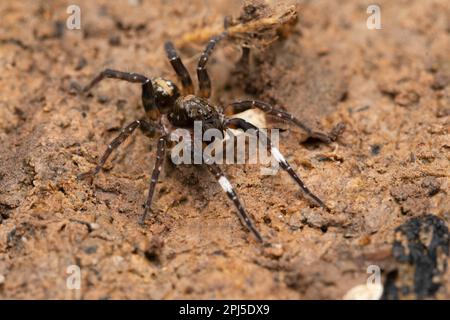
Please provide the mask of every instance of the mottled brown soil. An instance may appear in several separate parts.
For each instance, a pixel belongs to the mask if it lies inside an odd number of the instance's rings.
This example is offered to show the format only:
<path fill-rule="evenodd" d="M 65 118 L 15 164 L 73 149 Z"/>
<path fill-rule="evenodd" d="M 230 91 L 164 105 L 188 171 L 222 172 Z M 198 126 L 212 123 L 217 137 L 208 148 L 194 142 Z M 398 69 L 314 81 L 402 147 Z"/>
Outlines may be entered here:
<path fill-rule="evenodd" d="M 77 89 L 105 67 L 176 78 L 163 52 L 164 40 L 179 38 L 191 30 L 208 26 L 220 27 L 226 14 L 238 15 L 241 9 L 240 1 L 76 1 L 81 6 L 82 30 L 65 29 L 66 9 L 72 1 L 1 1 L 0 6 L 0 227 L 0 298 L 166 299 L 189 298 L 297 299 L 312 298 L 341 299 L 350 288 L 366 282 L 368 265 L 381 266 L 383 283 L 391 270 L 401 274 L 407 267 L 391 256 L 395 229 L 413 218 L 428 214 L 441 218 L 448 227 L 450 216 L 449 176 L 450 160 L 450 1 L 377 1 L 381 8 L 382 30 L 367 30 L 367 1 L 300 1 L 298 23 L 287 38 L 276 42 L 264 52 L 254 52 L 254 65 L 248 82 L 234 81 L 230 73 L 239 57 L 240 47 L 226 42 L 215 51 L 210 70 L 214 88 L 212 101 L 224 103 L 244 97 L 264 99 L 307 120 L 312 125 L 329 131 L 337 123 L 346 122 L 346 131 L 332 146 L 305 140 L 300 130 L 290 127 L 282 135 L 281 149 L 309 187 L 333 209 L 332 213 L 311 207 L 284 171 L 275 176 L 261 176 L 256 165 L 227 166 L 227 171 L 259 230 L 273 246 L 263 248 L 240 224 L 233 207 L 206 169 L 165 166 L 153 206 L 154 215 L 143 228 L 137 223 L 145 199 L 154 158 L 155 143 L 138 132 L 112 158 L 93 184 L 76 180 L 76 174 L 91 169 L 107 144 L 128 123 L 143 116 L 139 86 L 110 80 L 102 83 L 87 98 L 77 94 Z M 82 275 L 81 292 L 66 289 L 66 268 L 71 265 L 80 265 Z M 180 51 L 193 75 L 202 44 L 193 44 Z M 443 268 L 436 294 L 432 297 L 450 299 L 449 271 Z"/>

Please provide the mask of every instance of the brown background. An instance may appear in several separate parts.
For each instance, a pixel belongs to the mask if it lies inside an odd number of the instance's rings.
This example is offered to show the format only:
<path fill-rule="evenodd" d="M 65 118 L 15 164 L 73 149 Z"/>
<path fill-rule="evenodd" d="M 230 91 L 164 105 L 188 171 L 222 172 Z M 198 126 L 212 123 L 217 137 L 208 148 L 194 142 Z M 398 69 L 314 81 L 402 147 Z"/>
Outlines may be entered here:
<path fill-rule="evenodd" d="M 0 143 L 0 279 L 0 298 L 77 298 L 75 292 L 66 289 L 66 267 L 76 263 L 82 270 L 82 290 L 78 297 L 87 299 L 112 298 L 172 299 L 177 298 L 268 298 L 272 299 L 325 298 L 340 299 L 352 287 L 366 282 L 368 264 L 379 264 L 385 271 L 396 266 L 389 256 L 395 228 L 414 216 L 431 213 L 449 221 L 449 200 L 450 8 L 449 1 L 378 1 L 382 11 L 382 30 L 367 30 L 367 1 L 300 1 L 299 20 L 290 37 L 257 54 L 262 61 L 250 76 L 253 94 L 230 74 L 240 52 L 237 45 L 221 44 L 211 61 L 214 103 L 224 103 L 247 96 L 267 100 L 326 130 L 343 120 L 348 128 L 338 142 L 329 146 L 306 141 L 295 127 L 282 134 L 281 149 L 311 189 L 335 209 L 333 214 L 311 207 L 285 173 L 262 177 L 256 165 L 227 166 L 228 173 L 257 226 L 274 247 L 262 248 L 241 226 L 232 206 L 213 178 L 203 169 L 165 166 L 152 208 L 156 214 L 144 228 L 136 224 L 146 195 L 153 160 L 154 142 L 137 133 L 113 157 L 93 185 L 75 180 L 76 175 L 91 168 L 107 144 L 126 123 L 143 116 L 138 86 L 107 80 L 93 90 L 93 97 L 79 97 L 74 88 L 85 84 L 104 67 L 175 79 L 173 72 L 163 53 L 163 41 L 177 38 L 196 28 L 221 25 L 225 14 L 239 15 L 240 1 L 197 1 L 76 1 L 81 8 L 81 31 L 65 29 L 67 1 L 1 1 L 0 6 Z M 193 73 L 203 44 L 194 44 L 180 53 Z M 437 297 L 449 298 L 448 272 Z"/>

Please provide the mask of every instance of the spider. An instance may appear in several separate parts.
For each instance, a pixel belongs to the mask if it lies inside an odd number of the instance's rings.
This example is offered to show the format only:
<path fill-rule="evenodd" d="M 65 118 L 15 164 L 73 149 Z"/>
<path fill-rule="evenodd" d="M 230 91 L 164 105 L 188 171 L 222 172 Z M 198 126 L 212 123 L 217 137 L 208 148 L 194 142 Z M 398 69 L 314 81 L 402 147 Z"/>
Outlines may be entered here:
<path fill-rule="evenodd" d="M 246 130 L 251 129 L 261 137 L 263 133 L 254 125 L 247 121 L 233 116 L 244 111 L 255 108 L 289 122 L 301 128 L 310 137 L 329 143 L 337 138 L 331 134 L 326 134 L 313 130 L 292 115 L 280 109 L 276 109 L 267 103 L 257 100 L 247 100 L 234 102 L 224 107 L 215 105 L 208 100 L 211 94 L 211 82 L 206 67 L 208 60 L 217 43 L 227 36 L 225 32 L 210 39 L 199 60 L 197 68 L 198 86 L 197 94 L 194 94 L 194 87 L 189 73 L 178 54 L 172 42 L 167 41 L 164 46 L 166 54 L 181 84 L 181 89 L 172 81 L 160 77 L 150 78 L 140 74 L 107 69 L 98 74 L 82 91 L 86 93 L 102 80 L 108 78 L 117 79 L 139 84 L 142 88 L 142 103 L 146 114 L 146 118 L 134 121 L 127 125 L 116 138 L 112 140 L 98 162 L 95 168 L 78 176 L 79 179 L 93 178 L 101 169 L 112 152 L 117 149 L 138 127 L 151 138 L 158 138 L 155 163 L 152 171 L 149 189 L 140 223 L 144 223 L 150 209 L 156 186 L 162 167 L 170 134 L 174 128 L 192 128 L 194 121 L 202 121 L 203 127 L 220 129 L 223 133 L 227 128 Z M 263 242 L 263 238 L 252 222 L 234 188 L 220 167 L 216 164 L 205 162 L 206 166 L 216 179 L 229 198 L 234 204 L 241 222 L 255 237 L 259 242 Z M 282 169 L 287 172 L 298 185 L 302 191 L 314 204 L 329 210 L 325 203 L 308 189 L 279 150 L 267 139 L 269 150 Z"/>

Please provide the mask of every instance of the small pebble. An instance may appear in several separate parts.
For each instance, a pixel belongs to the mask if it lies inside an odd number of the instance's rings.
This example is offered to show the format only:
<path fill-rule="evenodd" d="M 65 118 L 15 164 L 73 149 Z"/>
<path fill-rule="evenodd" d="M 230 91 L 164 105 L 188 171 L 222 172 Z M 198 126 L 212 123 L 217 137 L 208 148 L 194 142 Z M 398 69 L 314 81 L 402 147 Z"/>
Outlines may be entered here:
<path fill-rule="evenodd" d="M 111 46 L 119 46 L 121 44 L 121 40 L 120 36 L 116 35 L 114 35 L 110 37 L 108 41 Z"/>
<path fill-rule="evenodd" d="M 96 230 L 100 229 L 100 225 L 96 223 L 90 223 L 89 226 L 91 230 Z"/>
<path fill-rule="evenodd" d="M 120 265 L 124 260 L 125 259 L 121 256 L 113 256 L 113 261 L 116 266 Z"/>
<path fill-rule="evenodd" d="M 284 252 L 284 249 L 281 244 L 273 244 L 271 247 L 265 248 L 265 253 L 270 256 L 276 258 L 278 258 L 282 256 Z"/>
<path fill-rule="evenodd" d="M 100 104 L 104 104 L 108 102 L 109 101 L 109 97 L 103 95 L 99 95 L 97 99 L 97 100 Z"/>
<path fill-rule="evenodd" d="M 403 106 L 409 106 L 417 103 L 420 101 L 420 97 L 419 94 L 414 91 L 408 91 L 404 92 L 400 92 L 395 98 L 395 101 L 398 105 Z"/>
<path fill-rule="evenodd" d="M 80 71 L 78 70 L 82 70 L 87 64 L 87 60 L 84 57 L 80 57 L 75 67 L 75 70 Z"/>
<path fill-rule="evenodd" d="M 87 254 L 93 254 L 97 252 L 97 246 L 89 246 L 83 249 L 83 251 Z"/>
<path fill-rule="evenodd" d="M 378 155 L 380 153 L 381 147 L 380 145 L 376 144 L 370 146 L 372 155 Z"/>

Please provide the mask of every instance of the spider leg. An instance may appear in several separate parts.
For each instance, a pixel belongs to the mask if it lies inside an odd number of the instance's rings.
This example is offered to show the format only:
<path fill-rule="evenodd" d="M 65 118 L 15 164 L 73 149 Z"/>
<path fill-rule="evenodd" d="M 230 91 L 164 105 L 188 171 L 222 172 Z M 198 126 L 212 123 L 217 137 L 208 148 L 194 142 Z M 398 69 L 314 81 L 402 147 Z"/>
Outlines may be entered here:
<path fill-rule="evenodd" d="M 264 138 L 269 142 L 267 146 L 271 153 L 282 169 L 286 171 L 291 177 L 299 186 L 304 194 L 310 199 L 317 205 L 324 208 L 328 211 L 330 210 L 321 199 L 320 199 L 309 190 L 293 169 L 278 149 L 274 146 L 269 138 L 254 125 L 240 118 L 234 118 L 226 120 L 225 125 L 232 128 L 241 129 L 245 131 L 252 128 L 255 132 L 255 134 L 259 134 L 260 139 Z"/>
<path fill-rule="evenodd" d="M 217 43 L 221 40 L 226 36 L 226 32 L 223 32 L 222 34 L 215 36 L 210 39 L 199 60 L 197 68 L 197 73 L 199 85 L 199 90 L 198 95 L 205 98 L 209 98 L 211 94 L 211 81 L 206 68 L 206 65 Z"/>
<path fill-rule="evenodd" d="M 153 134 L 156 130 L 160 130 L 159 127 L 155 127 L 157 124 L 151 124 L 144 120 L 135 120 L 124 128 L 122 130 L 120 134 L 116 138 L 112 140 L 103 154 L 95 168 L 87 172 L 78 175 L 78 179 L 81 180 L 87 178 L 93 178 L 101 169 L 113 151 L 119 147 L 135 130 L 139 127 L 147 128 L 147 130 L 153 129 Z"/>
<path fill-rule="evenodd" d="M 233 202 L 235 206 L 238 211 L 238 215 L 240 219 L 243 224 L 256 238 L 259 242 L 263 242 L 263 239 L 251 220 L 237 195 L 233 187 L 224 173 L 217 164 L 210 163 L 206 163 L 208 169 L 215 177 L 222 188 L 226 193 L 229 199 Z"/>
<path fill-rule="evenodd" d="M 162 166 L 164 160 L 164 156 L 166 148 L 166 137 L 162 136 L 158 141 L 156 156 L 154 167 L 152 173 L 148 194 L 145 204 L 144 212 L 140 220 L 140 224 L 144 224 L 145 221 L 151 206 L 152 201 L 155 189 Z"/>
<path fill-rule="evenodd" d="M 225 108 L 225 114 L 229 116 L 235 114 L 245 111 L 252 108 L 256 108 L 261 110 L 266 113 L 273 115 L 279 118 L 290 122 L 296 125 L 306 132 L 308 135 L 310 137 L 318 139 L 326 143 L 330 143 L 337 138 L 337 134 L 328 135 L 324 133 L 316 131 L 310 128 L 301 121 L 291 114 L 280 109 L 276 109 L 269 104 L 261 101 L 255 100 L 246 100 L 232 103 Z"/>
<path fill-rule="evenodd" d="M 110 78 L 122 80 L 135 83 L 144 83 L 150 80 L 146 77 L 146 76 L 135 73 L 131 73 L 125 72 L 109 69 L 105 69 L 96 76 L 83 90 L 84 92 L 88 92 L 93 87 L 101 81 L 106 78 Z"/>
<path fill-rule="evenodd" d="M 145 76 L 140 74 L 124 72 L 110 69 L 105 69 L 96 76 L 83 90 L 85 93 L 89 91 L 97 84 L 101 81 L 107 78 L 117 79 L 122 80 L 129 82 L 142 84 L 142 101 L 144 108 L 150 119 L 155 120 L 159 117 L 159 112 L 156 107 L 155 103 L 154 92 L 151 80 Z"/>
<path fill-rule="evenodd" d="M 193 85 L 192 80 L 188 71 L 184 65 L 175 48 L 172 42 L 169 41 L 165 43 L 165 48 L 166 54 L 171 64 L 183 86 L 184 95 L 192 94 L 194 93 L 194 89 Z"/>

